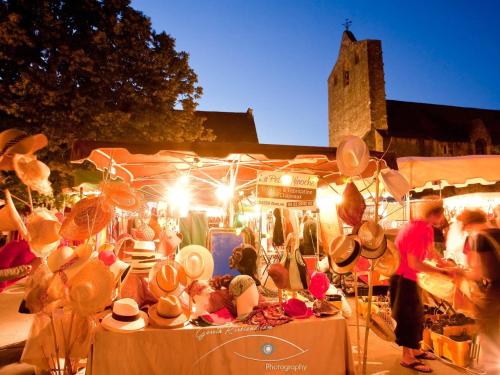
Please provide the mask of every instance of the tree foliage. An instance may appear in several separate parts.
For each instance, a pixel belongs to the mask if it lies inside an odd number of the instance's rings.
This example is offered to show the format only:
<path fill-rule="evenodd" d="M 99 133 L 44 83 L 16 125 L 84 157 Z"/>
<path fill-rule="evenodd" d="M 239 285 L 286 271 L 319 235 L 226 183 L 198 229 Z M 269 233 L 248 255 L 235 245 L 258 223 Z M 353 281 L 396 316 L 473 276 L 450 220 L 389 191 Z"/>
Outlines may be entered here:
<path fill-rule="evenodd" d="M 157 33 L 152 28 L 150 19 L 130 6 L 130 0 L 2 0 L 0 4 L 0 130 L 15 126 L 30 133 L 43 132 L 49 139 L 49 145 L 40 158 L 47 161 L 52 171 L 52 180 L 57 190 L 68 184 L 69 154 L 72 142 L 76 139 L 108 140 L 144 142 L 211 140 L 213 136 L 194 115 L 197 100 L 203 92 L 197 81 L 197 76 L 189 64 L 188 53 L 176 51 L 174 39 L 164 32 Z"/>

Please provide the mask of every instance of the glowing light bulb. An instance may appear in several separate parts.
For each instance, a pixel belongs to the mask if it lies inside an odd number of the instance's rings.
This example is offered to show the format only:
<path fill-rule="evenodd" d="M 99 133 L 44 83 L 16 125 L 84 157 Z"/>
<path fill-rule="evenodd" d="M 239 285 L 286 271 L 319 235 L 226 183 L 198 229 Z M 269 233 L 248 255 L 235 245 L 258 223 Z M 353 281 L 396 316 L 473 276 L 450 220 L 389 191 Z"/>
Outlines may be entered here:
<path fill-rule="evenodd" d="M 224 202 L 228 201 L 232 196 L 233 194 L 231 187 L 227 185 L 222 184 L 218 186 L 216 190 L 216 195 L 218 199 Z"/>
<path fill-rule="evenodd" d="M 287 186 L 291 185 L 292 181 L 292 176 L 288 174 L 286 174 L 281 177 L 281 183 L 286 186 Z"/>

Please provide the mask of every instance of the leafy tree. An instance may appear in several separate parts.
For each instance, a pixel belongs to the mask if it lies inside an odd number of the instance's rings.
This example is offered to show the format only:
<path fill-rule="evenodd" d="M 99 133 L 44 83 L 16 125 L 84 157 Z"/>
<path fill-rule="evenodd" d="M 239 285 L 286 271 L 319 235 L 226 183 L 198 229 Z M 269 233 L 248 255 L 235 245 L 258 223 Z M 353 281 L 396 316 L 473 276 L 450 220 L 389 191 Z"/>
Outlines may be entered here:
<path fill-rule="evenodd" d="M 174 39 L 164 32 L 157 33 L 152 28 L 150 19 L 130 6 L 130 0 L 0 0 L 0 130 L 15 127 L 31 133 L 43 132 L 49 139 L 49 147 L 38 156 L 48 163 L 52 171 L 51 179 L 56 191 L 70 184 L 69 152 L 74 139 L 146 141 L 179 141 L 212 140 L 213 135 L 194 114 L 202 89 L 197 83 L 197 76 L 190 66 L 187 52 L 176 52 Z"/>

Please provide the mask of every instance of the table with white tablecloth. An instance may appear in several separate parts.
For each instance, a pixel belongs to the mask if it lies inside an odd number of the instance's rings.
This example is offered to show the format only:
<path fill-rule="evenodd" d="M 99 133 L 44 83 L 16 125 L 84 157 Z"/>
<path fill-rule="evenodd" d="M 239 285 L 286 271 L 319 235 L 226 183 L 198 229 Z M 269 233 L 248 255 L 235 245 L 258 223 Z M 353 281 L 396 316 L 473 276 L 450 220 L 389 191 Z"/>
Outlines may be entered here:
<path fill-rule="evenodd" d="M 87 372 L 93 375 L 116 374 L 122 375 L 157 374 L 197 374 L 201 375 L 218 374 L 298 374 L 354 374 L 354 368 L 346 321 L 342 316 L 326 318 L 313 318 L 295 321 L 269 329 L 259 329 L 255 326 L 241 325 L 202 327 L 187 326 L 179 329 L 163 329 L 147 328 L 140 331 L 121 333 L 99 330 L 96 334 L 88 365 Z"/>

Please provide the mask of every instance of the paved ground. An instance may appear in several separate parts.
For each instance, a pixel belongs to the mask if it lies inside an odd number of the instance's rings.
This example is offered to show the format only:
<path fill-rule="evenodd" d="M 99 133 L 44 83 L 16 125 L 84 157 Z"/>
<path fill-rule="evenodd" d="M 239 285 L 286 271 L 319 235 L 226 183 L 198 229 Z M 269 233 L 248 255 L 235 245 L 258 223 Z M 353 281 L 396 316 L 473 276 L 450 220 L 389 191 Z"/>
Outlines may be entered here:
<path fill-rule="evenodd" d="M 34 374 L 33 367 L 21 364 L 7 364 L 14 362 L 20 357 L 22 350 L 22 341 L 25 340 L 28 334 L 31 322 L 31 316 L 17 313 L 17 310 L 22 297 L 21 292 L 0 293 L 0 309 L 2 316 L 0 320 L 0 352 L 0 375 L 23 375 Z M 367 369 L 367 373 L 373 375 L 381 375 L 392 374 L 397 375 L 416 374 L 416 372 L 404 368 L 399 365 L 400 355 L 400 349 L 394 344 L 384 341 L 370 331 L 369 337 Z M 434 369 L 434 374 L 445 375 L 463 374 L 465 371 L 453 367 L 438 360 L 436 361 L 426 361 Z M 348 322 L 354 360 L 357 361 L 356 331 L 355 323 L 355 319 L 351 318 Z M 361 332 L 361 342 L 364 343 L 364 326 Z"/>

